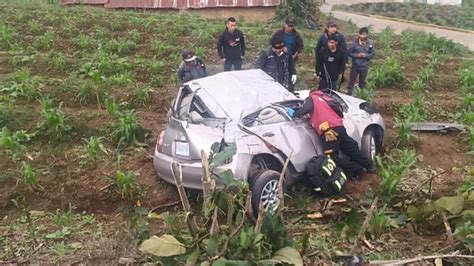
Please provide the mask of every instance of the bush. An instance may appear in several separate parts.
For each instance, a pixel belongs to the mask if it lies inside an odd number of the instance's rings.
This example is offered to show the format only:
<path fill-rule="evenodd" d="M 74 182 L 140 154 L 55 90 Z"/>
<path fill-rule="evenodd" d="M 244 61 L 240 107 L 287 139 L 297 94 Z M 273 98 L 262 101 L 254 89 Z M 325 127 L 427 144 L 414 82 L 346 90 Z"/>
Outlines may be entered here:
<path fill-rule="evenodd" d="M 282 1 L 280 5 L 277 9 L 276 14 L 275 21 L 283 21 L 290 16 L 294 18 L 296 25 L 308 25 L 316 26 L 320 16 L 320 2 L 313 0 L 285 0 L 287 1 Z"/>

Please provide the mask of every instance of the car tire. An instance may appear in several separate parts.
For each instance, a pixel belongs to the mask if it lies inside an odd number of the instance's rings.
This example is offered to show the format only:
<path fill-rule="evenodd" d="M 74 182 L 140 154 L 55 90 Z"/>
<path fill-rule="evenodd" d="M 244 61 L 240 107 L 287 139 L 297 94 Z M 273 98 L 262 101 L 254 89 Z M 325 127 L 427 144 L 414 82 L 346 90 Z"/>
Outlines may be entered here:
<path fill-rule="evenodd" d="M 279 208 L 278 188 L 278 184 L 280 175 L 277 171 L 271 170 L 265 170 L 255 177 L 252 183 L 250 188 L 252 192 L 252 200 L 251 198 L 252 209 L 254 217 L 258 217 L 260 203 L 263 201 L 264 206 L 266 211 L 275 211 Z"/>
<path fill-rule="evenodd" d="M 379 154 L 379 150 L 377 146 L 376 138 L 374 130 L 370 129 L 365 131 L 361 141 L 361 150 L 363 154 L 373 162 L 375 159 L 375 155 Z"/>

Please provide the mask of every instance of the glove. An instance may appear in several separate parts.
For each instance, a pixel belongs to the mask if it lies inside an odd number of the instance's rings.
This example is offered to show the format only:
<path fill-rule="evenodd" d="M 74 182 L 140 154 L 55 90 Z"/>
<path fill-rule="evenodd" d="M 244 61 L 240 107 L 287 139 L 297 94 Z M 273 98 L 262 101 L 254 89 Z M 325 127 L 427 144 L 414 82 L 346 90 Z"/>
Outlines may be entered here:
<path fill-rule="evenodd" d="M 297 75 L 293 75 L 292 74 L 291 79 L 292 84 L 295 84 L 297 79 Z"/>
<path fill-rule="evenodd" d="M 286 110 L 288 114 L 290 117 L 294 117 L 295 110 L 291 108 L 286 108 Z"/>
<path fill-rule="evenodd" d="M 336 141 L 338 136 L 337 132 L 333 131 L 335 130 L 330 129 L 324 133 L 325 138 L 326 142 L 329 142 Z"/>

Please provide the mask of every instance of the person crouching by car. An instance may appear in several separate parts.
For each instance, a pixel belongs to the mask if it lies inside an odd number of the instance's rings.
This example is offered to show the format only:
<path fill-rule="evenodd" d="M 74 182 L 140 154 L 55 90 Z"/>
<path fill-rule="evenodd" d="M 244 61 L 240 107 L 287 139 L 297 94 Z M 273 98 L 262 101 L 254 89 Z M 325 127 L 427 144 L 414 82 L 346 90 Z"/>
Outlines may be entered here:
<path fill-rule="evenodd" d="M 310 121 L 317 135 L 320 137 L 324 155 L 330 156 L 352 179 L 361 179 L 366 172 L 372 171 L 372 164 L 370 160 L 364 156 L 355 140 L 348 135 L 346 129 L 343 124 L 343 110 L 341 105 L 331 98 L 328 90 L 318 90 L 311 93 L 304 103 L 302 107 L 296 110 L 288 108 L 288 113 L 290 116 L 300 118 L 307 114 L 310 114 Z M 339 156 L 339 151 L 341 151 L 350 158 L 349 159 Z"/>
<path fill-rule="evenodd" d="M 262 50 L 255 64 L 255 69 L 261 69 L 281 84 L 291 92 L 294 92 L 294 88 L 293 86 L 296 82 L 297 79 L 295 65 L 292 56 L 284 52 L 284 37 L 277 35 L 272 38 L 269 46 Z"/>
<path fill-rule="evenodd" d="M 206 67 L 202 59 L 194 55 L 194 53 L 188 50 L 183 50 L 182 55 L 183 61 L 180 63 L 179 68 L 177 73 L 178 81 L 182 84 L 191 80 L 200 78 L 208 76 L 207 75 Z"/>

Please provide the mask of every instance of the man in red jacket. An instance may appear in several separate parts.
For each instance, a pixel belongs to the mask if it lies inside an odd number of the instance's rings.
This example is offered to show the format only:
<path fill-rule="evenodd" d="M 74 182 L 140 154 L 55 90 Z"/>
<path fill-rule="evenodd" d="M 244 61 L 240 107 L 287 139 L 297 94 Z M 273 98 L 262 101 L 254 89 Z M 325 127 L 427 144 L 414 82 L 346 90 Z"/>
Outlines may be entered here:
<path fill-rule="evenodd" d="M 320 137 L 324 154 L 332 157 L 336 162 L 347 174 L 355 179 L 360 179 L 364 173 L 372 170 L 372 164 L 369 159 L 364 156 L 360 150 L 356 141 L 348 135 L 343 124 L 343 112 L 341 106 L 331 106 L 333 101 L 330 95 L 320 90 L 311 93 L 301 108 L 294 110 L 289 108 L 288 112 L 291 116 L 298 117 L 302 117 L 307 114 L 310 114 L 310 121 L 316 133 Z M 339 151 L 341 151 L 351 159 L 349 160 L 339 156 Z"/>

